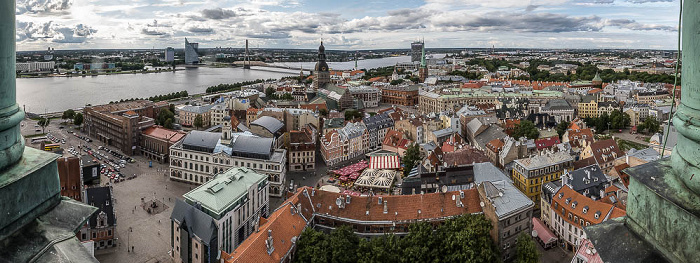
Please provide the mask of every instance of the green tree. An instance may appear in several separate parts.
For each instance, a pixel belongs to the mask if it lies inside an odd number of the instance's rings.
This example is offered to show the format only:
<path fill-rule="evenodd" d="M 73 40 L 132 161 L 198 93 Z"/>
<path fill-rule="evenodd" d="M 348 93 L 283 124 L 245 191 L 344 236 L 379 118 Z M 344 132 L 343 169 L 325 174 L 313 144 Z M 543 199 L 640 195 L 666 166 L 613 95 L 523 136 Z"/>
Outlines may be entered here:
<path fill-rule="evenodd" d="M 75 115 L 75 111 L 71 109 L 67 109 L 69 110 L 64 111 L 61 118 L 65 120 L 66 119 L 73 119 L 73 118 Z"/>
<path fill-rule="evenodd" d="M 555 128 L 560 139 L 561 139 L 563 135 L 569 127 L 570 123 L 564 121 L 557 124 L 556 128 Z"/>
<path fill-rule="evenodd" d="M 651 116 L 648 116 L 638 127 L 638 131 L 645 130 L 647 130 L 647 134 L 653 134 L 657 133 L 660 129 L 660 125 L 658 121 L 655 117 Z"/>
<path fill-rule="evenodd" d="M 321 232 L 317 231 L 312 228 L 306 228 L 300 236 L 297 245 L 297 250 L 294 258 L 294 262 L 323 263 L 330 262 L 330 249 L 328 249 L 328 240 L 327 236 Z"/>
<path fill-rule="evenodd" d="M 170 120 L 171 126 L 174 121 L 174 113 L 172 112 L 168 109 L 164 109 L 160 110 L 156 119 L 156 124 L 164 126 L 167 121 Z"/>
<path fill-rule="evenodd" d="M 268 97 L 268 98 L 272 96 L 276 92 L 275 88 L 271 87 L 267 87 L 269 88 L 266 88 L 265 93 L 266 97 Z"/>
<path fill-rule="evenodd" d="M 364 115 L 360 112 L 356 110 L 349 110 L 345 111 L 345 120 L 353 120 L 358 118 L 362 118 L 363 116 Z"/>
<path fill-rule="evenodd" d="M 194 120 L 193 125 L 196 129 L 200 129 L 204 126 L 203 119 L 201 115 L 197 115 Z"/>
<path fill-rule="evenodd" d="M 345 225 L 332 230 L 329 239 L 329 245 L 331 252 L 331 256 L 330 261 L 333 262 L 343 263 L 347 262 L 348 263 L 357 262 L 357 257 L 359 245 L 359 238 L 355 235 L 350 227 Z"/>
<path fill-rule="evenodd" d="M 168 129 L 172 129 L 174 128 L 173 124 L 173 120 L 171 119 L 167 119 L 163 125 L 164 127 Z"/>
<path fill-rule="evenodd" d="M 415 165 L 420 159 L 420 149 L 418 144 L 414 143 L 412 145 L 408 147 L 405 153 L 403 158 L 404 172 L 404 176 L 408 175 Z"/>
<path fill-rule="evenodd" d="M 531 121 L 525 120 L 521 120 L 519 124 L 516 125 L 513 133 L 513 137 L 516 138 L 525 137 L 529 139 L 535 139 L 539 137 L 539 131 Z"/>
<path fill-rule="evenodd" d="M 404 262 L 429 262 L 440 257 L 437 252 L 440 246 L 440 240 L 435 238 L 433 225 L 427 222 L 413 223 L 409 227 L 409 233 L 406 237 L 402 239 L 402 245 L 405 249 L 403 253 Z"/>
<path fill-rule="evenodd" d="M 286 93 L 280 98 L 283 100 L 294 100 L 294 98 L 290 93 Z"/>
<path fill-rule="evenodd" d="M 74 115 L 73 121 L 74 125 L 78 126 L 79 127 L 83 124 L 84 118 L 82 113 L 78 113 Z"/>
<path fill-rule="evenodd" d="M 441 242 L 441 250 L 439 254 L 442 258 L 442 262 L 496 262 L 500 259 L 499 252 L 494 245 L 489 233 L 492 227 L 490 222 L 483 216 L 472 215 L 470 214 L 447 220 L 444 223 L 437 231 L 436 236 Z"/>
<path fill-rule="evenodd" d="M 517 238 L 516 253 L 514 263 L 539 263 L 539 254 L 536 247 L 535 243 L 529 235 L 525 232 L 521 232 L 521 233 Z"/>
<path fill-rule="evenodd" d="M 38 121 L 38 125 L 42 128 L 42 133 L 45 133 L 45 128 L 49 125 L 50 121 L 50 119 L 48 118 L 43 118 Z"/>

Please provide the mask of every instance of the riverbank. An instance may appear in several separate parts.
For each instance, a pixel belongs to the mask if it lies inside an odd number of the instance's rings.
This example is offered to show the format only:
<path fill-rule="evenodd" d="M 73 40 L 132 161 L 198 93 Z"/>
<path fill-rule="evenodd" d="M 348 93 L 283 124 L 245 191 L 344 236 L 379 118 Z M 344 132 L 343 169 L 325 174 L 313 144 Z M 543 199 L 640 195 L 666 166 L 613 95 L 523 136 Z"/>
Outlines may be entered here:
<path fill-rule="evenodd" d="M 184 70 L 186 69 L 179 69 L 175 69 L 165 70 L 156 70 L 134 71 L 129 71 L 107 72 L 90 73 L 80 74 L 57 74 L 35 75 L 17 75 L 17 79 L 29 79 L 39 78 L 62 77 L 82 77 L 93 76 L 110 75 L 133 74 L 141 74 L 156 73 L 171 72 Z"/>

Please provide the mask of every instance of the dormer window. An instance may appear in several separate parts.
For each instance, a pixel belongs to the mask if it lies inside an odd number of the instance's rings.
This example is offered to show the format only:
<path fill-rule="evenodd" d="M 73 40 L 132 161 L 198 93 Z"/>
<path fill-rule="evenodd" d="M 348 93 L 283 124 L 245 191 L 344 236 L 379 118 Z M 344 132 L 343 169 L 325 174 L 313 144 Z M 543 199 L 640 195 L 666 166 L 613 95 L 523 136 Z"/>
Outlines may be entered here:
<path fill-rule="evenodd" d="M 577 202 L 575 202 L 577 201 L 573 202 L 571 206 L 572 208 L 576 208 Z"/>
<path fill-rule="evenodd" d="M 599 212 L 598 210 L 595 214 L 595 218 L 598 219 L 599 219 L 599 218 L 601 214 L 600 210 Z"/>
<path fill-rule="evenodd" d="M 586 214 L 588 210 L 588 206 L 585 206 L 583 209 L 583 213 Z"/>
<path fill-rule="evenodd" d="M 569 204 L 571 200 L 571 198 L 567 198 L 565 202 L 567 204 Z"/>
<path fill-rule="evenodd" d="M 560 199 L 563 198 L 563 193 L 559 193 L 559 197 Z"/>

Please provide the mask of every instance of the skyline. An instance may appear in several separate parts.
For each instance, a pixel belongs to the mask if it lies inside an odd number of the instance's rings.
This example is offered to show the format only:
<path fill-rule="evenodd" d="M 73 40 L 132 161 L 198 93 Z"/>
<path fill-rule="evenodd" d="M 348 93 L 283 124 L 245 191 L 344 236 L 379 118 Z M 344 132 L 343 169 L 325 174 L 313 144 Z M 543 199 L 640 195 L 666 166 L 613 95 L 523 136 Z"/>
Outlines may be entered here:
<path fill-rule="evenodd" d="M 236 1 L 133 0 L 110 1 L 101 0 L 20 0 L 17 4 L 17 51 L 45 50 L 48 46 L 57 49 L 109 49 L 181 47 L 185 37 L 200 43 L 202 48 L 225 47 L 242 47 L 247 37 L 253 47 L 268 48 L 313 49 L 321 38 L 328 49 L 346 50 L 367 49 L 407 49 L 414 40 L 426 38 L 426 48 L 533 48 L 558 49 L 676 49 L 678 1 L 661 0 L 553 0 L 480 2 L 472 0 L 458 1 L 451 0 L 351 2 L 304 0 Z"/>

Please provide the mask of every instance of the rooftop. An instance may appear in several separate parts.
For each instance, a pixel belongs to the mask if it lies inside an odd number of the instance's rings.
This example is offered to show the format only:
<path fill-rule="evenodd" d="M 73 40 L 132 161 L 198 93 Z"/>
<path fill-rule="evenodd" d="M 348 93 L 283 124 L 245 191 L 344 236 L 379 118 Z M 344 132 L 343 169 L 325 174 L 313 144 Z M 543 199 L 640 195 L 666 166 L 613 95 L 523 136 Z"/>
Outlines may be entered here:
<path fill-rule="evenodd" d="M 267 176 L 254 172 L 253 170 L 242 167 L 234 167 L 223 173 L 217 175 L 210 181 L 197 187 L 184 195 L 183 196 L 189 204 L 200 204 L 204 210 L 217 219 L 221 217 L 228 208 L 237 204 L 240 199 L 246 196 L 250 188 L 255 186 L 262 187 L 266 182 Z"/>
<path fill-rule="evenodd" d="M 547 166 L 553 165 L 570 161 L 573 161 L 573 157 L 566 152 L 556 152 L 552 153 L 545 153 L 541 155 L 537 155 L 529 158 L 515 160 L 516 163 L 524 167 L 525 169 L 532 170 Z"/>
<path fill-rule="evenodd" d="M 142 134 L 154 137 L 162 140 L 166 140 L 172 143 L 176 142 L 180 140 L 186 136 L 186 133 L 179 131 L 172 130 L 168 129 L 158 126 L 152 126 L 141 132 Z"/>

